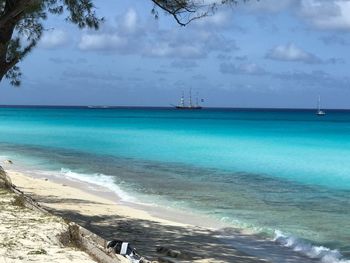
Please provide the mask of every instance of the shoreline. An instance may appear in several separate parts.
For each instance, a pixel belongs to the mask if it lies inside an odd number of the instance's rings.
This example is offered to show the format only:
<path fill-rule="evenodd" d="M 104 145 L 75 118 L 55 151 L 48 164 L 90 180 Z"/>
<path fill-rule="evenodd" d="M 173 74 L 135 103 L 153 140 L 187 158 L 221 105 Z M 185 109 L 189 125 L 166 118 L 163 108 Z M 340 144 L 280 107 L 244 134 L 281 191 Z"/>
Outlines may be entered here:
<path fill-rule="evenodd" d="M 116 206 L 123 214 L 125 211 L 125 216 L 141 217 L 150 220 L 158 221 L 160 223 L 166 223 L 184 226 L 186 224 L 176 223 L 176 222 L 155 217 L 147 212 L 140 209 L 135 209 L 126 205 L 123 205 L 119 196 L 112 192 L 107 192 L 91 189 L 84 189 L 83 186 L 93 185 L 82 181 L 78 182 L 64 178 L 53 178 L 49 176 L 45 178 L 41 178 L 26 174 L 22 172 L 10 169 L 5 166 L 5 170 L 11 179 L 14 185 L 16 186 L 25 193 L 27 193 L 31 196 L 36 195 L 38 196 L 43 195 L 61 197 L 64 193 L 66 196 L 80 196 L 81 200 L 87 199 L 96 201 L 102 204 Z M 112 193 L 117 200 L 113 200 Z M 61 193 L 56 192 L 58 189 L 62 191 Z M 53 191 L 51 195 L 48 192 Z M 98 185 L 94 185 L 94 187 L 98 187 Z M 36 184 L 35 188 L 32 187 Z M 44 187 L 48 187 L 45 190 Z"/>
<path fill-rule="evenodd" d="M 197 221 L 201 218 L 194 214 L 197 218 L 191 222 L 188 212 L 181 214 L 175 211 L 171 214 L 169 210 L 142 204 L 124 201 L 113 191 L 105 187 L 88 182 L 69 177 L 61 177 L 48 171 L 38 170 L 31 171 L 15 164 L 5 164 L 3 166 L 16 186 L 37 201 L 53 214 L 73 221 L 108 240 L 115 239 L 122 239 L 132 243 L 142 255 L 151 260 L 155 260 L 160 256 L 157 252 L 157 248 L 181 251 L 187 257 L 192 258 L 191 262 L 243 262 L 251 263 L 256 262 L 297 263 L 319 262 L 319 260 L 304 256 L 287 247 L 282 246 L 271 240 L 265 239 L 253 234 L 225 225 L 214 227 L 212 222 Z M 221 250 L 222 256 L 216 253 Z M 43 173 L 34 173 L 38 171 Z"/>
<path fill-rule="evenodd" d="M 56 181 L 49 177 L 43 178 L 36 178 L 12 169 L 11 164 L 3 165 L 3 166 L 14 184 L 22 191 L 32 197 L 51 213 L 77 223 L 108 240 L 111 239 L 121 239 L 132 243 L 138 250 L 141 255 L 151 260 L 155 260 L 160 256 L 157 252 L 157 248 L 170 249 L 180 251 L 185 256 L 186 260 L 190 259 L 193 262 L 234 262 L 234 261 L 251 263 L 256 262 L 268 262 L 239 250 L 221 241 L 214 229 L 187 224 L 157 217 L 146 211 L 134 207 L 128 206 L 124 203 L 119 201 L 113 201 L 106 197 L 97 195 L 97 192 L 91 193 L 89 188 L 79 189 L 76 184 L 64 179 L 60 182 Z"/>
<path fill-rule="evenodd" d="M 232 228 L 232 225 L 227 224 L 218 220 L 204 215 L 200 215 L 197 213 L 192 213 L 188 210 L 184 211 L 175 208 L 165 207 L 145 202 L 142 202 L 120 189 L 117 192 L 106 186 L 66 175 L 58 173 L 54 175 L 54 173 L 50 174 L 50 171 L 40 170 L 40 174 L 36 171 L 32 170 L 28 170 L 26 166 L 14 164 L 4 164 L 2 165 L 9 175 L 13 174 L 17 174 L 34 179 L 49 181 L 56 184 L 61 185 L 68 186 L 75 189 L 78 189 L 85 193 L 105 199 L 111 202 L 115 205 L 125 207 L 125 209 L 130 208 L 132 212 L 133 210 L 141 211 L 149 215 L 151 219 L 155 221 L 166 222 L 177 225 L 209 228 L 207 229 L 216 230 L 229 227 Z"/>

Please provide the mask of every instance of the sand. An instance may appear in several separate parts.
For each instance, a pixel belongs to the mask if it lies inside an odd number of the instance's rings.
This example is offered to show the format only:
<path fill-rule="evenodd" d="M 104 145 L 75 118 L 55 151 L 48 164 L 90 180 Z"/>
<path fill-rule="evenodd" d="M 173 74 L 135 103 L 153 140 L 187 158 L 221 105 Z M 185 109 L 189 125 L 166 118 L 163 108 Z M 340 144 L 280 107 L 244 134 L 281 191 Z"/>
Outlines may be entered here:
<path fill-rule="evenodd" d="M 68 182 L 60 183 L 51 178 L 34 178 L 14 170 L 7 169 L 8 174 L 15 185 L 21 190 L 32 197 L 53 214 L 75 222 L 108 240 L 113 239 L 120 239 L 132 243 L 140 254 L 150 260 L 158 260 L 166 254 L 177 257 L 178 262 L 239 262 L 243 263 L 260 262 L 268 262 L 248 255 L 236 249 L 231 245 L 223 243 L 215 230 L 177 222 L 157 217 L 146 211 L 124 205 L 117 200 L 113 201 L 102 194 L 93 193 L 78 188 Z M 43 236 L 42 242 L 35 249 L 49 246 L 51 241 Z M 59 223 L 51 222 L 46 226 L 60 229 Z M 78 252 L 72 251 L 72 257 Z M 6 227 L 1 224 L 2 230 Z M 63 260 L 55 262 L 66 262 Z M 22 233 L 27 231 L 23 229 Z M 81 262 L 78 260 L 73 262 Z"/>
<path fill-rule="evenodd" d="M 38 211 L 34 211 L 20 206 L 13 205 L 15 195 L 0 188 L 0 263 L 25 262 L 58 262 L 62 263 L 75 262 L 79 263 L 82 262 L 90 263 L 91 262 L 96 262 L 85 253 L 73 247 L 63 247 L 59 241 L 59 235 L 67 231 L 68 226 L 61 218 L 43 213 Z"/>

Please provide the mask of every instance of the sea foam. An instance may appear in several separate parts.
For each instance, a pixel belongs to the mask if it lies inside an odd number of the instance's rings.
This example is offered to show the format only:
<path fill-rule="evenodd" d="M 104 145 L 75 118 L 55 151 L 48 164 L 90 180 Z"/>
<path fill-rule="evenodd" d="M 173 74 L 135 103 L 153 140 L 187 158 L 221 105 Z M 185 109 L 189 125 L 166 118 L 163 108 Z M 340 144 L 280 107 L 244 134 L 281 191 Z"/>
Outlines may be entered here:
<path fill-rule="evenodd" d="M 275 236 L 273 240 L 280 245 L 290 248 L 294 251 L 310 258 L 319 259 L 323 263 L 350 263 L 350 260 L 344 260 L 342 254 L 337 250 L 333 250 L 323 246 L 315 246 L 300 239 L 294 236 L 286 235 L 277 229 L 275 232 Z"/>
<path fill-rule="evenodd" d="M 116 194 L 120 197 L 122 201 L 127 201 L 131 202 L 136 201 L 135 197 L 131 196 L 121 189 L 116 183 L 113 177 L 108 175 L 97 173 L 90 174 L 86 173 L 80 173 L 74 172 L 69 169 L 63 168 L 58 171 L 35 171 L 36 174 L 44 175 L 48 175 L 60 178 L 64 178 L 70 180 L 74 180 L 84 182 L 92 185 L 92 189 L 94 185 L 102 187 L 111 191 Z"/>
<path fill-rule="evenodd" d="M 66 177 L 70 178 L 77 179 L 84 182 L 100 186 L 108 189 L 115 193 L 124 201 L 136 201 L 134 197 L 131 196 L 121 189 L 115 182 L 112 176 L 107 175 L 98 173 L 91 174 L 87 174 L 77 173 L 70 170 L 69 169 L 61 168 L 60 173 Z"/>

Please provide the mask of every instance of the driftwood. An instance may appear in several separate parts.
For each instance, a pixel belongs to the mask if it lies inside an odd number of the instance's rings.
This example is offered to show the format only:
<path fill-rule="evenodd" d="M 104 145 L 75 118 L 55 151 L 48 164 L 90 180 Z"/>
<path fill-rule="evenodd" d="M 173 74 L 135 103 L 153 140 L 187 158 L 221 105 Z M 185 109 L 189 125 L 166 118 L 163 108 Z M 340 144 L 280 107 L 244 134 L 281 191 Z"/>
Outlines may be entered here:
<path fill-rule="evenodd" d="M 69 223 L 69 231 L 70 239 L 76 246 L 80 248 L 91 256 L 99 262 L 102 263 L 130 262 L 128 260 L 118 256 L 113 253 L 108 253 L 105 248 L 106 248 L 106 240 L 86 229 L 82 227 L 75 223 Z"/>

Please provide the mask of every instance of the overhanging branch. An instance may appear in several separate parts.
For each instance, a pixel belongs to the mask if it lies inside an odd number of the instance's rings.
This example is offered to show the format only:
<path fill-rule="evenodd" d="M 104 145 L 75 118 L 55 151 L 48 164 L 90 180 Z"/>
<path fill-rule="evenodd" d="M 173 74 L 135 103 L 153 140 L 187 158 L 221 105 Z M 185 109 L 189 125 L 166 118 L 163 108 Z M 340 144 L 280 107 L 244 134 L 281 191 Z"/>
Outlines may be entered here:
<path fill-rule="evenodd" d="M 190 5 L 188 1 L 174 0 L 173 0 L 171 5 L 171 1 L 164 1 L 164 4 L 162 4 L 162 1 L 156 0 L 152 0 L 155 6 L 156 6 L 173 16 L 173 17 L 178 24 L 182 26 L 186 26 L 188 24 L 192 21 L 203 17 L 208 15 L 208 11 L 197 15 L 191 18 L 190 18 L 185 22 L 182 21 L 180 16 L 184 13 L 189 13 L 194 14 L 203 6 L 197 5 Z"/>
<path fill-rule="evenodd" d="M 43 1 L 39 0 L 29 0 L 25 1 L 20 1 L 13 9 L 1 16 L 0 21 L 0 28 L 4 27 L 8 23 L 13 20 L 15 20 L 24 13 L 26 9 L 30 7 L 41 3 Z"/>

